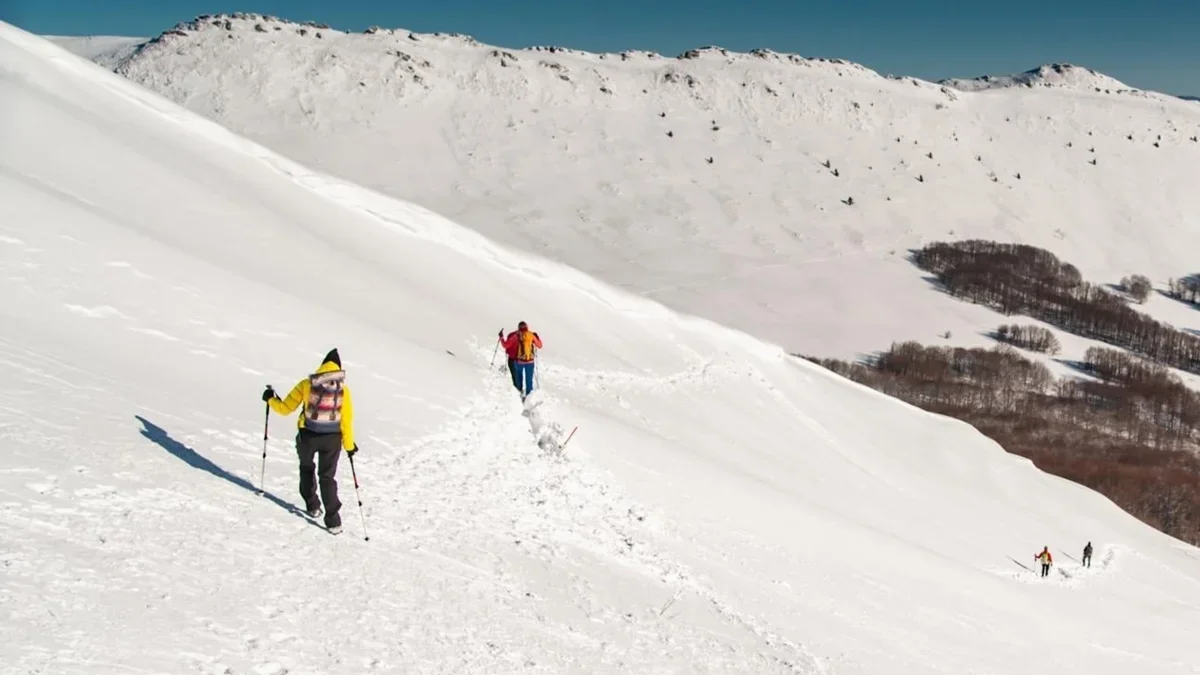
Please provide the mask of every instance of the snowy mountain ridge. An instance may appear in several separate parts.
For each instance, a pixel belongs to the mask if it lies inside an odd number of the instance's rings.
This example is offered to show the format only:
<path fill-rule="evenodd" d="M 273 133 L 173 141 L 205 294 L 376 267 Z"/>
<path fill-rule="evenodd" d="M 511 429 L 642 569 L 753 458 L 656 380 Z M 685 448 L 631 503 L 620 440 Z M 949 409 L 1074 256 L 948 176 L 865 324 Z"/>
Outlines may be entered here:
<path fill-rule="evenodd" d="M 1052 665 L 1061 673 L 1172 675 L 1195 672 L 1193 622 L 1200 610 L 1200 553 L 1132 519 L 1094 492 L 1040 472 L 961 423 L 922 412 L 783 354 L 779 347 L 672 311 L 552 262 L 512 252 L 441 216 L 295 162 L 49 43 L 0 22 L 0 204 L 0 274 L 6 293 L 0 324 L 0 359 L 9 365 L 10 385 L 0 389 L 1 497 L 9 515 L 0 521 L 0 661 L 24 672 L 188 672 L 236 675 L 400 673 L 752 673 L 820 675 L 1014 673 Z M 339 347 L 356 397 L 357 481 L 340 468 L 345 534 L 332 538 L 297 511 L 294 420 L 264 416 L 258 393 L 266 382 L 281 388 L 308 373 L 331 346 Z M 542 332 L 541 393 L 524 409 L 495 358 L 494 331 L 520 318 Z M 1058 563 L 1046 579 L 1034 573 L 1032 557 L 1047 544 Z M 1097 546 L 1092 567 L 1080 565 L 1077 550 L 1089 539 Z"/>
<path fill-rule="evenodd" d="M 519 48 L 502 48 L 484 44 L 469 35 L 458 33 L 422 33 L 400 28 L 385 28 L 373 26 L 360 34 L 397 38 L 411 42 L 429 41 L 442 44 L 524 53 L 545 53 L 598 61 L 617 59 L 622 61 L 639 60 L 649 61 L 711 59 L 728 62 L 753 59 L 782 62 L 812 67 L 822 64 L 831 67 L 841 67 L 875 77 L 881 76 L 867 67 L 843 59 L 801 56 L 797 54 L 780 53 L 767 49 L 756 49 L 746 53 L 741 53 L 716 46 L 705 46 L 688 50 L 672 58 L 652 51 L 638 50 L 605 53 L 590 52 L 557 45 L 535 45 Z M 305 36 L 311 34 L 318 39 L 331 32 L 341 35 L 354 35 L 315 21 L 297 22 L 271 15 L 236 12 L 238 13 L 201 15 L 190 21 L 182 22 L 146 42 L 150 44 L 170 42 L 172 37 L 184 37 L 189 33 L 217 29 L 231 32 L 252 30 L 259 33 L 289 31 Z"/>
<path fill-rule="evenodd" d="M 1190 178 L 1200 171 L 1200 111 L 1190 103 L 1157 93 L 1134 96 L 1094 90 L 1104 79 L 1083 69 L 1047 67 L 1046 74 L 1079 86 L 1011 87 L 973 92 L 908 78 L 890 79 L 855 64 L 772 53 L 737 54 L 713 47 L 666 58 L 644 53 L 598 55 L 557 47 L 513 50 L 481 44 L 465 36 L 378 29 L 358 35 L 255 15 L 203 17 L 175 28 L 120 63 L 116 72 L 286 156 L 397 198 L 415 201 L 505 244 L 555 259 L 678 310 L 735 326 L 800 353 L 853 358 L 900 340 L 936 341 L 949 331 L 957 345 L 983 346 L 1001 317 L 936 293 L 906 258 L 906 251 L 936 240 L 978 238 L 1017 241 L 1049 249 L 1101 284 L 1144 273 L 1157 284 L 1195 272 L 1189 250 L 1200 245 L 1200 198 Z M 1185 328 L 1191 314 L 1156 296 L 1146 309 Z"/>
<path fill-rule="evenodd" d="M 973 92 L 1014 87 L 1027 87 L 1062 88 L 1121 94 L 1125 93 L 1146 94 L 1111 77 L 1090 69 L 1070 64 L 1044 64 L 1037 68 L 1015 75 L 999 76 L 987 75 L 970 79 L 950 78 L 938 82 L 963 91 Z"/>
<path fill-rule="evenodd" d="M 811 67 L 823 64 L 828 67 L 841 67 L 870 76 L 910 82 L 919 86 L 944 85 L 965 91 L 975 91 L 1016 86 L 1061 87 L 1147 94 L 1111 77 L 1090 69 L 1070 64 L 1046 64 L 1017 75 L 987 75 L 972 79 L 948 78 L 933 83 L 907 76 L 883 75 L 865 66 L 841 58 L 809 57 L 762 48 L 739 52 L 712 45 L 687 50 L 674 57 L 644 50 L 627 50 L 619 52 L 591 52 L 561 46 L 536 45 L 519 48 L 494 48 L 514 52 L 561 54 L 601 61 L 618 58 L 623 61 L 640 59 L 649 61 L 707 59 L 729 62 L 753 59 L 786 63 Z M 147 42 L 156 43 L 167 41 L 172 37 L 217 27 L 226 31 L 253 30 L 260 32 L 290 30 L 307 35 L 311 31 L 332 31 L 345 35 L 352 34 L 334 28 L 328 24 L 314 21 L 297 22 L 271 15 L 237 12 L 201 15 L 190 21 L 182 22 Z M 464 46 L 493 48 L 478 41 L 472 36 L 460 33 L 422 33 L 400 28 L 387 28 L 372 26 L 361 34 L 398 37 L 411 41 L 436 41 Z"/>

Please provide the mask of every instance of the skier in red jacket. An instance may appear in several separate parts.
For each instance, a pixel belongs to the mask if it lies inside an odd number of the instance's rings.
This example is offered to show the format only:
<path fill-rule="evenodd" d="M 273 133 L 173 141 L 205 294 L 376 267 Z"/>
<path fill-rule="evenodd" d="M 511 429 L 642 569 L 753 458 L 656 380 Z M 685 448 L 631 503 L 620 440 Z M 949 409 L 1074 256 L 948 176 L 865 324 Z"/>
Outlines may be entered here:
<path fill-rule="evenodd" d="M 537 332 L 530 331 L 526 322 L 520 321 L 517 330 L 509 334 L 503 341 L 514 386 L 522 393 L 522 400 L 534 390 L 534 370 L 537 350 L 544 346 Z"/>
<path fill-rule="evenodd" d="M 498 340 L 500 344 L 504 346 L 506 352 L 507 364 L 513 386 L 519 391 L 522 389 L 521 384 L 518 380 L 515 367 L 516 353 L 516 345 L 513 339 L 516 335 L 517 331 L 512 332 L 506 337 L 502 328 L 498 334 Z"/>

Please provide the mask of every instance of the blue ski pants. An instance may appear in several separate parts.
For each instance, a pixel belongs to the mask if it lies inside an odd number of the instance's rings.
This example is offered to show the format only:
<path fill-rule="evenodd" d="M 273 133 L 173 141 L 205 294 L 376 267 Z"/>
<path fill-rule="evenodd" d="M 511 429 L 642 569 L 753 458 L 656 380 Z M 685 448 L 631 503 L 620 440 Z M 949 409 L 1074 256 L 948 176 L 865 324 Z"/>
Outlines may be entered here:
<path fill-rule="evenodd" d="M 534 390 L 535 362 L 526 362 L 516 361 L 513 363 L 514 373 L 514 383 L 524 396 L 528 396 Z"/>
<path fill-rule="evenodd" d="M 516 369 L 516 359 L 508 358 L 507 363 L 513 385 L 518 391 L 521 391 L 522 385 L 518 376 L 518 372 Z"/>

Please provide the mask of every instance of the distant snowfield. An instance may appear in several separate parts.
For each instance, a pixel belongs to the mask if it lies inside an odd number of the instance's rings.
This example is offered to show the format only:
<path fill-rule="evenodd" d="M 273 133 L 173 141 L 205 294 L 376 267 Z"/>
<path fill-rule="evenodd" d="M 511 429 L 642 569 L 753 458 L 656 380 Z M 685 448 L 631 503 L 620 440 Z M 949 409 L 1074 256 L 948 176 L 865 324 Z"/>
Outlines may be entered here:
<path fill-rule="evenodd" d="M 926 414 L 846 381 L 741 333 L 672 312 L 557 264 L 505 249 L 442 217 L 293 163 L 8 24 L 0 24 L 0 270 L 6 301 L 0 309 L 0 355 L 10 379 L 0 391 L 0 503 L 0 662 L 18 672 L 385 673 L 1012 673 L 1051 669 L 1059 673 L 1170 675 L 1196 672 L 1194 625 L 1200 614 L 1200 553 L 1139 523 L 1091 491 L 1039 472 L 960 423 Z M 293 420 L 271 417 L 265 497 L 256 496 L 262 446 L 261 386 L 293 384 L 332 346 L 339 346 L 355 391 L 360 446 L 357 464 L 371 541 L 365 543 L 347 464 L 340 471 L 347 532 L 335 539 L 296 513 Z M 543 337 L 542 405 L 527 418 L 500 369 L 489 368 L 495 330 L 528 319 Z M 1049 580 L 1035 578 L 1031 558 L 1048 543 L 1059 563 Z M 1089 538 L 1098 546 L 1094 567 L 1081 570 L 1074 558 Z M 579 428 L 561 457 L 538 448 Z"/>
<path fill-rule="evenodd" d="M 1041 245 L 1080 267 L 1089 280 L 1110 284 L 1129 274 L 1146 274 L 1161 288 L 1171 277 L 1197 272 L 1194 251 L 1200 248 L 1200 142 L 1200 107 L 1173 97 L 1142 92 L 1088 69 L 1054 64 L 1021 75 L 954 83 L 963 88 L 999 87 L 975 93 L 908 78 L 889 79 L 856 64 L 765 52 L 748 55 L 707 48 L 677 59 L 637 52 L 598 55 L 557 48 L 514 50 L 481 45 L 463 36 L 411 34 L 402 30 L 355 34 L 251 16 L 209 17 L 171 31 L 116 68 L 131 79 L 297 161 L 397 197 L 422 204 L 495 240 L 563 262 L 633 292 L 749 332 L 800 353 L 850 358 L 908 339 L 964 345 L 990 345 L 984 334 L 1006 319 L 933 292 L 921 272 L 906 261 L 907 250 L 932 241 L 978 237 Z M 1200 315 L 1191 312 L 1180 327 L 1200 329 Z"/>

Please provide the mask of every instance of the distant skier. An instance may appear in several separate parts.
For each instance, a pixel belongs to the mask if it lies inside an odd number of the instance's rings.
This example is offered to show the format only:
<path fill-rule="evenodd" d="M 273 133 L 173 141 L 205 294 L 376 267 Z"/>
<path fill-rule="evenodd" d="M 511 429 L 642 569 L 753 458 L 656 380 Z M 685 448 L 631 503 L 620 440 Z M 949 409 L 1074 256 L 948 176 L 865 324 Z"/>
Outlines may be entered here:
<path fill-rule="evenodd" d="M 303 409 L 298 419 L 298 430 L 296 441 L 300 474 L 299 488 L 308 515 L 313 518 L 321 515 L 324 503 L 324 524 L 333 535 L 341 532 L 340 507 L 336 478 L 337 465 L 342 447 L 351 457 L 358 451 L 353 432 L 353 409 L 350 391 L 345 382 L 345 375 L 337 349 L 333 349 L 325 357 L 316 372 L 298 382 L 285 399 L 280 399 L 271 386 L 267 386 L 262 398 L 277 414 L 289 415 L 303 404 Z M 318 476 L 320 497 L 317 490 Z"/>
<path fill-rule="evenodd" d="M 534 390 L 534 381 L 536 352 L 544 346 L 537 332 L 530 331 L 526 322 L 521 321 L 518 326 L 518 330 L 509 334 L 505 339 L 504 344 L 506 352 L 509 356 L 510 369 L 512 373 L 514 386 L 522 393 L 522 401 Z"/>
<path fill-rule="evenodd" d="M 1047 545 L 1040 553 L 1035 556 L 1035 560 L 1040 562 L 1042 567 L 1041 577 L 1045 577 L 1049 575 L 1049 571 L 1052 564 L 1052 558 Z"/>
<path fill-rule="evenodd" d="M 1091 542 L 1089 541 L 1083 550 L 1083 565 L 1090 568 L 1091 561 L 1093 549 Z"/>

